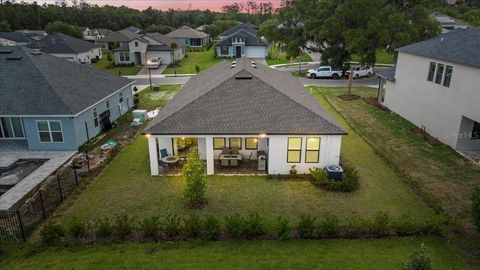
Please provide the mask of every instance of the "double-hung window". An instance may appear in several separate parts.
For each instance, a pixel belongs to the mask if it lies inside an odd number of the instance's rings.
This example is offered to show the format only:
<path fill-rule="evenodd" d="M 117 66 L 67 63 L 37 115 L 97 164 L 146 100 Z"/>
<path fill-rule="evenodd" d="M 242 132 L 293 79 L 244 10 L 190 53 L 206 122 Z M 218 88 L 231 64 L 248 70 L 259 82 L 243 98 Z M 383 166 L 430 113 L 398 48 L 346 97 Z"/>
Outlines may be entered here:
<path fill-rule="evenodd" d="M 444 64 L 438 64 L 436 72 L 435 81 L 436 84 L 440 84 L 442 83 L 442 79 L 444 70 Z"/>
<path fill-rule="evenodd" d="M 56 120 L 40 120 L 36 122 L 38 134 L 39 134 L 40 142 L 63 142 L 63 133 L 60 121 Z"/>
<path fill-rule="evenodd" d="M 443 82 L 443 86 L 448 87 L 450 86 L 451 79 L 453 74 L 453 66 L 447 65 L 446 68 L 445 77 Z"/>
<path fill-rule="evenodd" d="M 431 82 L 433 82 L 434 77 L 436 68 L 436 63 L 434 62 L 430 62 L 428 76 L 427 80 Z"/>
<path fill-rule="evenodd" d="M 214 137 L 213 140 L 213 146 L 214 150 L 221 150 L 225 147 L 226 139 L 223 137 Z"/>
<path fill-rule="evenodd" d="M 105 110 L 110 110 L 110 102 L 111 101 L 107 100 L 105 102 Z"/>
<path fill-rule="evenodd" d="M 320 138 L 318 137 L 308 137 L 306 140 L 305 160 L 306 163 L 318 163 L 319 161 L 320 140 Z"/>
<path fill-rule="evenodd" d="M 123 101 L 123 92 L 119 92 L 118 99 L 119 97 L 119 103 L 121 104 Z"/>
<path fill-rule="evenodd" d="M 290 163 L 300 163 L 301 161 L 302 137 L 290 137 L 288 138 L 287 149 L 287 162 Z"/>
<path fill-rule="evenodd" d="M 94 126 L 97 127 L 98 127 L 98 116 L 96 108 L 93 108 L 93 116 Z"/>

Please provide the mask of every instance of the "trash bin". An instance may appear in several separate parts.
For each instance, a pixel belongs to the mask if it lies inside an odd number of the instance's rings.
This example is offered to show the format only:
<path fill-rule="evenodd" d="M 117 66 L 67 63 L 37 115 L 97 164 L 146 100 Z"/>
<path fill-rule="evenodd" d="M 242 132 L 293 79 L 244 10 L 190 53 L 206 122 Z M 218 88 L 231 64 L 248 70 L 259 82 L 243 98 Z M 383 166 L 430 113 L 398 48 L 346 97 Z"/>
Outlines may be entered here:
<path fill-rule="evenodd" d="M 330 165 L 325 168 L 325 171 L 329 179 L 338 180 L 342 180 L 343 172 L 343 170 L 341 166 L 335 165 Z"/>
<path fill-rule="evenodd" d="M 262 154 L 257 156 L 257 164 L 258 162 L 257 169 L 259 171 L 265 171 L 266 169 L 266 163 L 267 159 L 266 155 L 262 155 Z"/>

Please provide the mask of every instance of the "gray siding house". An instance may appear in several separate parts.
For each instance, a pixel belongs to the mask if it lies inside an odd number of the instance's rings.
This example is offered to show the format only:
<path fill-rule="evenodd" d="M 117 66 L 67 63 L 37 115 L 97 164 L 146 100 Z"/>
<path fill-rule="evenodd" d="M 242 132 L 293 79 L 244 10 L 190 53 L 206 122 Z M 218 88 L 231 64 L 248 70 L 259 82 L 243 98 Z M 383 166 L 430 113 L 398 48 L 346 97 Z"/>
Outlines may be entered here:
<path fill-rule="evenodd" d="M 191 28 L 187 26 L 183 26 L 165 35 L 167 36 L 175 39 L 181 44 L 187 47 L 201 47 L 205 46 L 209 44 L 211 40 L 209 35 L 205 33 Z"/>
<path fill-rule="evenodd" d="M 267 56 L 268 48 L 268 44 L 261 38 L 257 36 L 257 31 L 251 26 L 247 24 L 242 23 L 226 31 L 220 35 L 221 40 L 217 43 L 216 48 L 216 53 L 217 57 L 225 57 L 229 58 L 234 57 L 238 58 L 242 57 L 253 58 L 264 58 Z"/>
<path fill-rule="evenodd" d="M 82 65 L 23 47 L 0 47 L 0 65 L 2 69 L 0 76 L 0 140 L 11 141 L 26 141 L 30 150 L 44 150 L 48 151 L 63 150 L 76 150 L 83 144 L 97 135 L 111 123 L 128 111 L 133 106 L 132 91 L 132 81 L 125 78 L 113 76 L 102 72 L 87 65 Z"/>

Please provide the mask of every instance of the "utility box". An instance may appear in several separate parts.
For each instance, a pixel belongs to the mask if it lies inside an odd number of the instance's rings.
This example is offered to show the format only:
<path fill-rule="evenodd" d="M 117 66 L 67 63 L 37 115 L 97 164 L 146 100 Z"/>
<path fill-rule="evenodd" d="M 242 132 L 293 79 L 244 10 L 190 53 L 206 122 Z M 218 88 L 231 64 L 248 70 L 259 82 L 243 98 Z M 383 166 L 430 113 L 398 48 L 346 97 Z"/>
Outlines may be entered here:
<path fill-rule="evenodd" d="M 145 123 L 147 119 L 147 110 L 134 110 L 132 113 L 133 119 L 139 121 L 137 122 Z"/>
<path fill-rule="evenodd" d="M 342 180 L 343 174 L 343 169 L 341 166 L 335 165 L 331 165 L 329 166 L 328 166 L 324 169 L 329 179 L 338 180 L 338 181 Z"/>

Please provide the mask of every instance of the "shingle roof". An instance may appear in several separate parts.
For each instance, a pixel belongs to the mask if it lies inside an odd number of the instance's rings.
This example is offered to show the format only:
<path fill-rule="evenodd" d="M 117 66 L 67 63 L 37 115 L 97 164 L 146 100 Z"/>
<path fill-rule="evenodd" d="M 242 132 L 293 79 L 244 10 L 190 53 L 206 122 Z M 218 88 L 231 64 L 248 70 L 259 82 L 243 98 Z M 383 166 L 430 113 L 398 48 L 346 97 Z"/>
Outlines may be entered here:
<path fill-rule="evenodd" d="M 476 67 L 480 67 L 480 26 L 468 29 L 457 29 L 441 35 L 435 38 L 428 40 L 416 43 L 397 49 L 399 52 L 412 54 L 462 64 Z"/>
<path fill-rule="evenodd" d="M 140 28 L 134 26 L 130 26 L 123 29 L 124 30 L 134 33 L 139 34 L 143 34 L 144 30 Z M 122 31 L 121 29 L 120 31 Z"/>
<path fill-rule="evenodd" d="M 180 47 L 184 47 L 184 44 L 179 44 L 179 42 L 173 38 L 167 36 L 159 33 L 154 32 L 156 33 L 148 33 L 144 35 L 147 36 L 169 47 L 170 47 L 172 43 L 176 43 L 178 48 Z"/>
<path fill-rule="evenodd" d="M 125 30 L 120 30 L 115 32 L 111 32 L 109 33 L 104 37 L 98 40 L 98 42 L 128 42 L 136 38 L 142 37 L 138 34 L 129 31 L 124 29 Z"/>
<path fill-rule="evenodd" d="M 244 30 L 239 30 L 231 35 L 224 38 L 218 43 L 217 43 L 216 47 L 223 46 L 231 46 L 232 44 L 232 38 L 245 38 L 245 45 L 248 46 L 267 46 L 266 42 L 252 34 L 251 33 Z"/>
<path fill-rule="evenodd" d="M 91 29 L 91 31 L 92 33 L 97 32 L 99 33 L 97 34 L 104 35 L 105 35 L 111 32 L 112 32 L 112 30 L 103 28 L 93 28 L 95 29 Z"/>
<path fill-rule="evenodd" d="M 32 41 L 31 39 L 27 37 L 28 36 L 21 32 L 0 32 L 0 38 L 10 40 L 15 42 L 28 43 Z"/>
<path fill-rule="evenodd" d="M 376 73 L 378 77 L 391 81 L 395 81 L 396 67 L 389 67 L 391 68 L 381 69 L 377 70 Z"/>
<path fill-rule="evenodd" d="M 187 26 L 183 26 L 167 34 L 168 37 L 175 38 L 204 38 L 209 36 L 209 35 L 205 33 L 191 28 Z"/>
<path fill-rule="evenodd" d="M 229 36 L 241 30 L 244 30 L 250 33 L 254 36 L 258 35 L 257 34 L 257 32 L 251 25 L 243 23 L 241 23 L 231 28 L 220 34 L 220 36 Z"/>
<path fill-rule="evenodd" d="M 188 82 L 160 112 L 147 128 L 144 133 L 161 134 L 258 134 L 264 133 L 271 134 L 337 134 L 341 135 L 346 133 L 303 86 L 297 78 L 280 71 L 258 64 L 254 67 L 248 59 L 237 59 L 235 67 L 231 68 L 231 62 L 224 61 L 192 77 Z"/>
<path fill-rule="evenodd" d="M 39 49 L 43 52 L 47 53 L 51 53 L 68 54 L 72 53 L 76 54 L 86 52 L 99 47 L 98 45 L 60 33 L 55 33 L 47 36 L 38 41 L 35 41 L 28 45 L 26 45 L 30 48 Z"/>
<path fill-rule="evenodd" d="M 131 83 L 133 82 L 128 79 L 107 74 L 88 65 L 83 65 L 42 53 L 32 53 L 30 49 L 23 47 L 0 47 L 0 51 L 11 50 L 13 53 L 0 53 L 0 64 L 2 72 L 0 72 L 0 115 L 75 115 Z M 13 56 L 21 56 L 20 60 L 6 60 Z"/>

